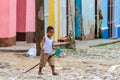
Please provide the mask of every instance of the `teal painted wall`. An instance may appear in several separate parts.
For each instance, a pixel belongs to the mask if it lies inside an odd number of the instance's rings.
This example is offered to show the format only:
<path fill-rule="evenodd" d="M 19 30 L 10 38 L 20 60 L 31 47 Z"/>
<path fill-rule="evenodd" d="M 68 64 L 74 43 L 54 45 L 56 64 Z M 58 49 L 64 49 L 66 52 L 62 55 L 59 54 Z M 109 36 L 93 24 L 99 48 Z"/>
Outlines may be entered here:
<path fill-rule="evenodd" d="M 80 39 L 81 35 L 81 23 L 82 11 L 82 7 L 81 0 L 76 0 L 75 4 L 76 2 L 76 7 L 75 12 L 76 10 L 75 23 L 75 37 L 76 39 Z"/>

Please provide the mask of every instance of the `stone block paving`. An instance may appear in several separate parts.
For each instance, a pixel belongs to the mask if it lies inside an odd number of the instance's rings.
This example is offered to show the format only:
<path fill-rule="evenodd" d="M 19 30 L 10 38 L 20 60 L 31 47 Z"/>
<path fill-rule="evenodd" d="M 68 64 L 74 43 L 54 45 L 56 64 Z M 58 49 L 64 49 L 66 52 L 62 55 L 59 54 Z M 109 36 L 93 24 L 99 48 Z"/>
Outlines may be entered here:
<path fill-rule="evenodd" d="M 38 70 L 38 67 L 25 74 L 22 73 L 39 62 L 39 57 L 32 58 L 24 56 L 26 52 L 8 52 L 0 51 L 0 66 L 1 64 L 0 73 L 0 80 L 120 80 L 120 42 L 117 43 L 103 46 L 99 46 L 83 48 L 79 49 L 75 51 L 70 49 L 64 49 L 64 51 L 61 56 L 64 56 L 60 58 L 56 57 L 56 71 L 60 74 L 57 76 L 53 76 L 51 73 L 50 67 L 47 65 L 46 66 L 43 70 L 43 75 L 41 75 L 41 76 L 37 74 Z"/>

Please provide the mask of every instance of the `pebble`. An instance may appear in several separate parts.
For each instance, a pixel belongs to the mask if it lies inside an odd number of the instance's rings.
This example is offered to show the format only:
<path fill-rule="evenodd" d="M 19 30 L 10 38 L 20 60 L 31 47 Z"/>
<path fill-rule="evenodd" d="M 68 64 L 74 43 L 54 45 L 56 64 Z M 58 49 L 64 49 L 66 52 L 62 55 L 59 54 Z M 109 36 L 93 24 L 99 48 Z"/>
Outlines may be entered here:
<path fill-rule="evenodd" d="M 8 63 L 3 62 L 1 63 L 0 64 L 0 68 L 10 68 L 10 64 Z"/>

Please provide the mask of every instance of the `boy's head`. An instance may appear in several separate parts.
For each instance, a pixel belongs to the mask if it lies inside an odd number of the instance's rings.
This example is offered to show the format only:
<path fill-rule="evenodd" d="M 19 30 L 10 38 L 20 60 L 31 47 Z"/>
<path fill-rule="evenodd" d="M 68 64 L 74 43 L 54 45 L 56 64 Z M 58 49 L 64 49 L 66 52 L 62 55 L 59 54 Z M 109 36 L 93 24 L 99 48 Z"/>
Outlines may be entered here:
<path fill-rule="evenodd" d="M 47 35 L 50 37 L 52 37 L 54 33 L 54 28 L 52 26 L 48 26 L 47 31 Z"/>

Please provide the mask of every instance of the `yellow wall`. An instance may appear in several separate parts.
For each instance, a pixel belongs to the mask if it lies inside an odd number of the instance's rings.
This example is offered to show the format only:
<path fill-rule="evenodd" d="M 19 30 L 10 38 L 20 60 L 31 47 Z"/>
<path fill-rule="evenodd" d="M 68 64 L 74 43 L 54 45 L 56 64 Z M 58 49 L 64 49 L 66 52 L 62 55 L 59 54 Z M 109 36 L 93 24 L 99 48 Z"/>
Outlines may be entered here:
<path fill-rule="evenodd" d="M 48 23 L 49 26 L 53 26 L 54 28 L 55 24 L 55 19 L 54 10 L 55 12 L 54 7 L 54 0 L 48 0 L 49 2 L 49 6 L 48 10 L 49 10 Z M 54 35 L 54 40 L 55 38 L 55 33 Z"/>
<path fill-rule="evenodd" d="M 62 4 L 61 4 L 61 0 L 48 0 L 49 5 L 48 5 L 48 26 L 53 26 L 55 30 L 55 33 L 53 39 L 56 40 L 60 39 L 61 37 L 64 37 L 60 35 L 62 34 L 61 27 L 63 30 L 64 26 L 61 25 L 61 6 Z M 55 19 L 58 18 L 58 19 Z M 55 17 L 55 16 L 57 16 Z M 63 27 L 63 28 L 62 28 Z"/>
<path fill-rule="evenodd" d="M 60 28 L 60 0 L 58 0 L 58 39 L 60 39 L 60 31 L 61 33 Z"/>

